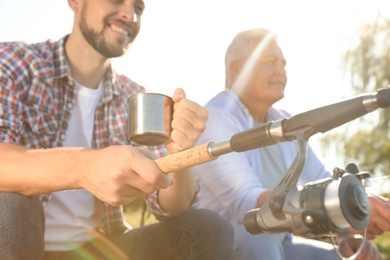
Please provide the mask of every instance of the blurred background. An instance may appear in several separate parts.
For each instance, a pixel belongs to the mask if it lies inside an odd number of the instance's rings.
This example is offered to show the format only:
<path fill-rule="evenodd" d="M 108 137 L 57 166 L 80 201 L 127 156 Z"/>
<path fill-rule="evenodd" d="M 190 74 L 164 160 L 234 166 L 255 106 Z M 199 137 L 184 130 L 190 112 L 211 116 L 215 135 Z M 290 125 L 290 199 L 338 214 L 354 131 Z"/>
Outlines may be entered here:
<path fill-rule="evenodd" d="M 237 32 L 255 27 L 268 28 L 276 33 L 287 62 L 288 81 L 284 99 L 274 105 L 296 114 L 366 92 L 372 92 L 382 87 L 387 87 L 390 79 L 390 1 L 382 0 L 345 0 L 341 1 L 279 0 L 272 1 L 258 0 L 191 1 L 175 0 L 145 0 L 146 7 L 142 20 L 141 32 L 131 48 L 125 56 L 112 60 L 117 71 L 126 75 L 147 88 L 148 92 L 156 92 L 172 95 L 175 89 L 179 87 L 184 88 L 189 98 L 203 105 L 216 94 L 224 89 L 224 55 L 227 47 Z M 390 154 L 389 135 L 389 124 L 390 112 L 386 110 L 379 110 L 325 133 L 312 136 L 309 142 L 324 161 L 329 170 L 337 166 L 343 167 L 350 161 L 355 162 L 362 170 L 369 171 L 374 177 L 383 177 L 388 175 Z M 70 32 L 73 24 L 73 14 L 65 0 L 0 0 L 0 41 L 24 41 L 32 43 L 49 39 L 59 39 Z M 390 259 L 390 239 L 385 234 L 376 240 L 386 259 Z M 131 220 L 135 226 L 141 224 L 146 220 L 137 219 Z M 380 192 L 387 196 L 388 188 Z M 142 211 L 141 203 L 138 208 Z"/>
<path fill-rule="evenodd" d="M 151 92 L 156 92 L 172 95 L 177 86 L 184 88 L 189 98 L 203 105 L 212 97 L 224 88 L 224 57 L 227 46 L 237 32 L 254 27 L 264 27 L 273 31 L 279 36 L 279 42 L 287 61 L 288 82 L 284 99 L 275 105 L 285 109 L 294 115 L 316 107 L 329 104 L 357 93 L 346 78 L 342 60 L 344 53 L 357 45 L 359 41 L 359 29 L 365 24 L 375 22 L 379 14 L 388 15 L 390 11 L 390 2 L 383 0 L 351 0 L 335 1 L 285 0 L 267 1 L 263 0 L 219 1 L 213 0 L 203 4 L 197 1 L 163 0 L 165 1 L 146 0 L 146 7 L 142 20 L 141 32 L 126 55 L 113 61 L 118 72 L 125 74 L 145 87 Z M 73 24 L 73 14 L 65 0 L 17 0 L 0 0 L 0 41 L 9 41 L 22 40 L 28 42 L 35 42 L 60 38 L 69 33 Z M 325 159 L 332 165 L 342 163 L 337 155 L 331 158 L 328 154 Z M 310 142 L 319 151 L 319 136 L 315 134 Z"/>

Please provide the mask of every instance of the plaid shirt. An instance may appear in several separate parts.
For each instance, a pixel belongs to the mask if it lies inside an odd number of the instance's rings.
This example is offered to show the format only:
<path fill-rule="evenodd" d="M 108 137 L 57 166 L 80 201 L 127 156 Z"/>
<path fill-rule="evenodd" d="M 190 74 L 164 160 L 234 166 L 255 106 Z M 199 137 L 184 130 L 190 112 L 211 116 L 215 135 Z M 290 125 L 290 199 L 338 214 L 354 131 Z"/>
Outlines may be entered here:
<path fill-rule="evenodd" d="M 66 132 L 71 112 L 76 100 L 74 79 L 71 77 L 65 54 L 64 44 L 67 38 L 65 37 L 59 41 L 50 41 L 34 44 L 27 44 L 19 42 L 0 43 L 0 142 L 18 144 L 33 149 L 61 147 L 66 137 Z M 144 92 L 144 88 L 123 75 L 118 75 L 110 68 L 105 75 L 103 80 L 104 84 L 102 97 L 95 112 L 93 143 L 93 148 L 102 148 L 112 145 L 125 145 L 129 144 L 127 137 L 128 107 L 127 98 L 135 93 Z M 103 233 L 111 233 L 123 230 L 128 226 L 123 219 L 123 207 L 114 207 L 102 202 L 103 215 L 100 228 Z M 157 193 L 146 196 L 146 203 L 151 207 L 151 211 L 161 219 L 172 216 L 168 213 L 164 212 L 158 204 Z M 161 156 L 166 154 L 164 147 L 156 147 L 152 149 Z M 199 185 L 192 207 L 197 207 L 199 199 Z M 43 201 L 49 202 L 51 196 L 47 194 L 42 196 Z"/>

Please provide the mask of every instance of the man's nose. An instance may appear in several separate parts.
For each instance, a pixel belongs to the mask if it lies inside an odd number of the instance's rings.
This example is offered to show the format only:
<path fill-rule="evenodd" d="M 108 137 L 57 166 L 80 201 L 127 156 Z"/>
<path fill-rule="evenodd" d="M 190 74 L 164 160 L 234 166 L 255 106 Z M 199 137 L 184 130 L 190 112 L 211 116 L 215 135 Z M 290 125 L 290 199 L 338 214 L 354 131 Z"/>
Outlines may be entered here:
<path fill-rule="evenodd" d="M 284 62 L 278 61 L 276 64 L 276 72 L 280 74 L 286 75 L 286 71 L 285 64 Z"/>
<path fill-rule="evenodd" d="M 128 4 L 123 4 L 120 11 L 120 15 L 126 20 L 132 22 L 137 22 L 138 20 L 138 15 L 136 14 L 134 5 L 133 1 L 129 1 L 132 3 Z"/>

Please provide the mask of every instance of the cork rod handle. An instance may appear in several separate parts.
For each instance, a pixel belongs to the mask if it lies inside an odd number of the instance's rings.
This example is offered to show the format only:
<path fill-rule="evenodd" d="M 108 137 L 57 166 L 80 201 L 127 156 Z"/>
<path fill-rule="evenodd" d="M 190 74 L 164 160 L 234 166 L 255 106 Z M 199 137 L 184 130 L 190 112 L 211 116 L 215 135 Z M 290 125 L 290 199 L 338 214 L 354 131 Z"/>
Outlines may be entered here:
<path fill-rule="evenodd" d="M 216 159 L 216 158 L 211 156 L 208 151 L 208 147 L 209 143 L 207 143 L 202 145 L 194 147 L 190 149 L 180 152 L 156 159 L 155 161 L 159 168 L 165 173 L 170 173 L 196 165 L 200 164 Z"/>

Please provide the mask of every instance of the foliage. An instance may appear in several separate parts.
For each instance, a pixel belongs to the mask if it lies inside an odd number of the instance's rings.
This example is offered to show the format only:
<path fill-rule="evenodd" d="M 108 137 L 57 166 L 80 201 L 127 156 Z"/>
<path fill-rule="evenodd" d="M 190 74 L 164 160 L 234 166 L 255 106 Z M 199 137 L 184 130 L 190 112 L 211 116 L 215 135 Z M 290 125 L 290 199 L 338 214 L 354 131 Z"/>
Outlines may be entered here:
<path fill-rule="evenodd" d="M 389 127 L 390 113 L 389 109 L 380 109 L 365 116 L 344 127 L 342 132 L 333 132 L 321 138 L 322 145 L 327 152 L 334 152 L 344 157 L 345 161 L 353 161 L 362 169 L 368 171 L 372 174 L 377 172 L 381 175 L 389 175 L 390 157 Z M 390 78 L 390 20 L 379 16 L 374 23 L 363 25 L 359 31 L 359 37 L 356 47 L 346 52 L 343 58 L 344 67 L 344 71 L 351 84 L 352 88 L 356 95 L 363 93 L 373 92 L 381 88 L 389 86 Z M 381 235 L 376 237 L 374 241 L 383 255 L 383 259 L 390 259 L 390 233 L 386 232 Z"/>
<path fill-rule="evenodd" d="M 327 144 L 332 143 L 336 143 L 334 149 L 337 154 L 341 154 L 347 162 L 352 161 L 356 163 L 361 168 L 371 173 L 387 174 L 390 164 L 390 146 L 388 130 L 389 129 L 390 109 L 379 109 L 359 119 L 348 125 L 342 133 L 335 133 L 325 136 L 321 139 L 322 145 L 326 148 Z M 369 93 L 388 86 L 390 81 L 390 20 L 379 16 L 374 23 L 363 25 L 359 31 L 359 36 L 356 46 L 345 53 L 343 60 L 345 76 L 350 80 L 353 92 L 357 95 L 363 93 Z"/>

